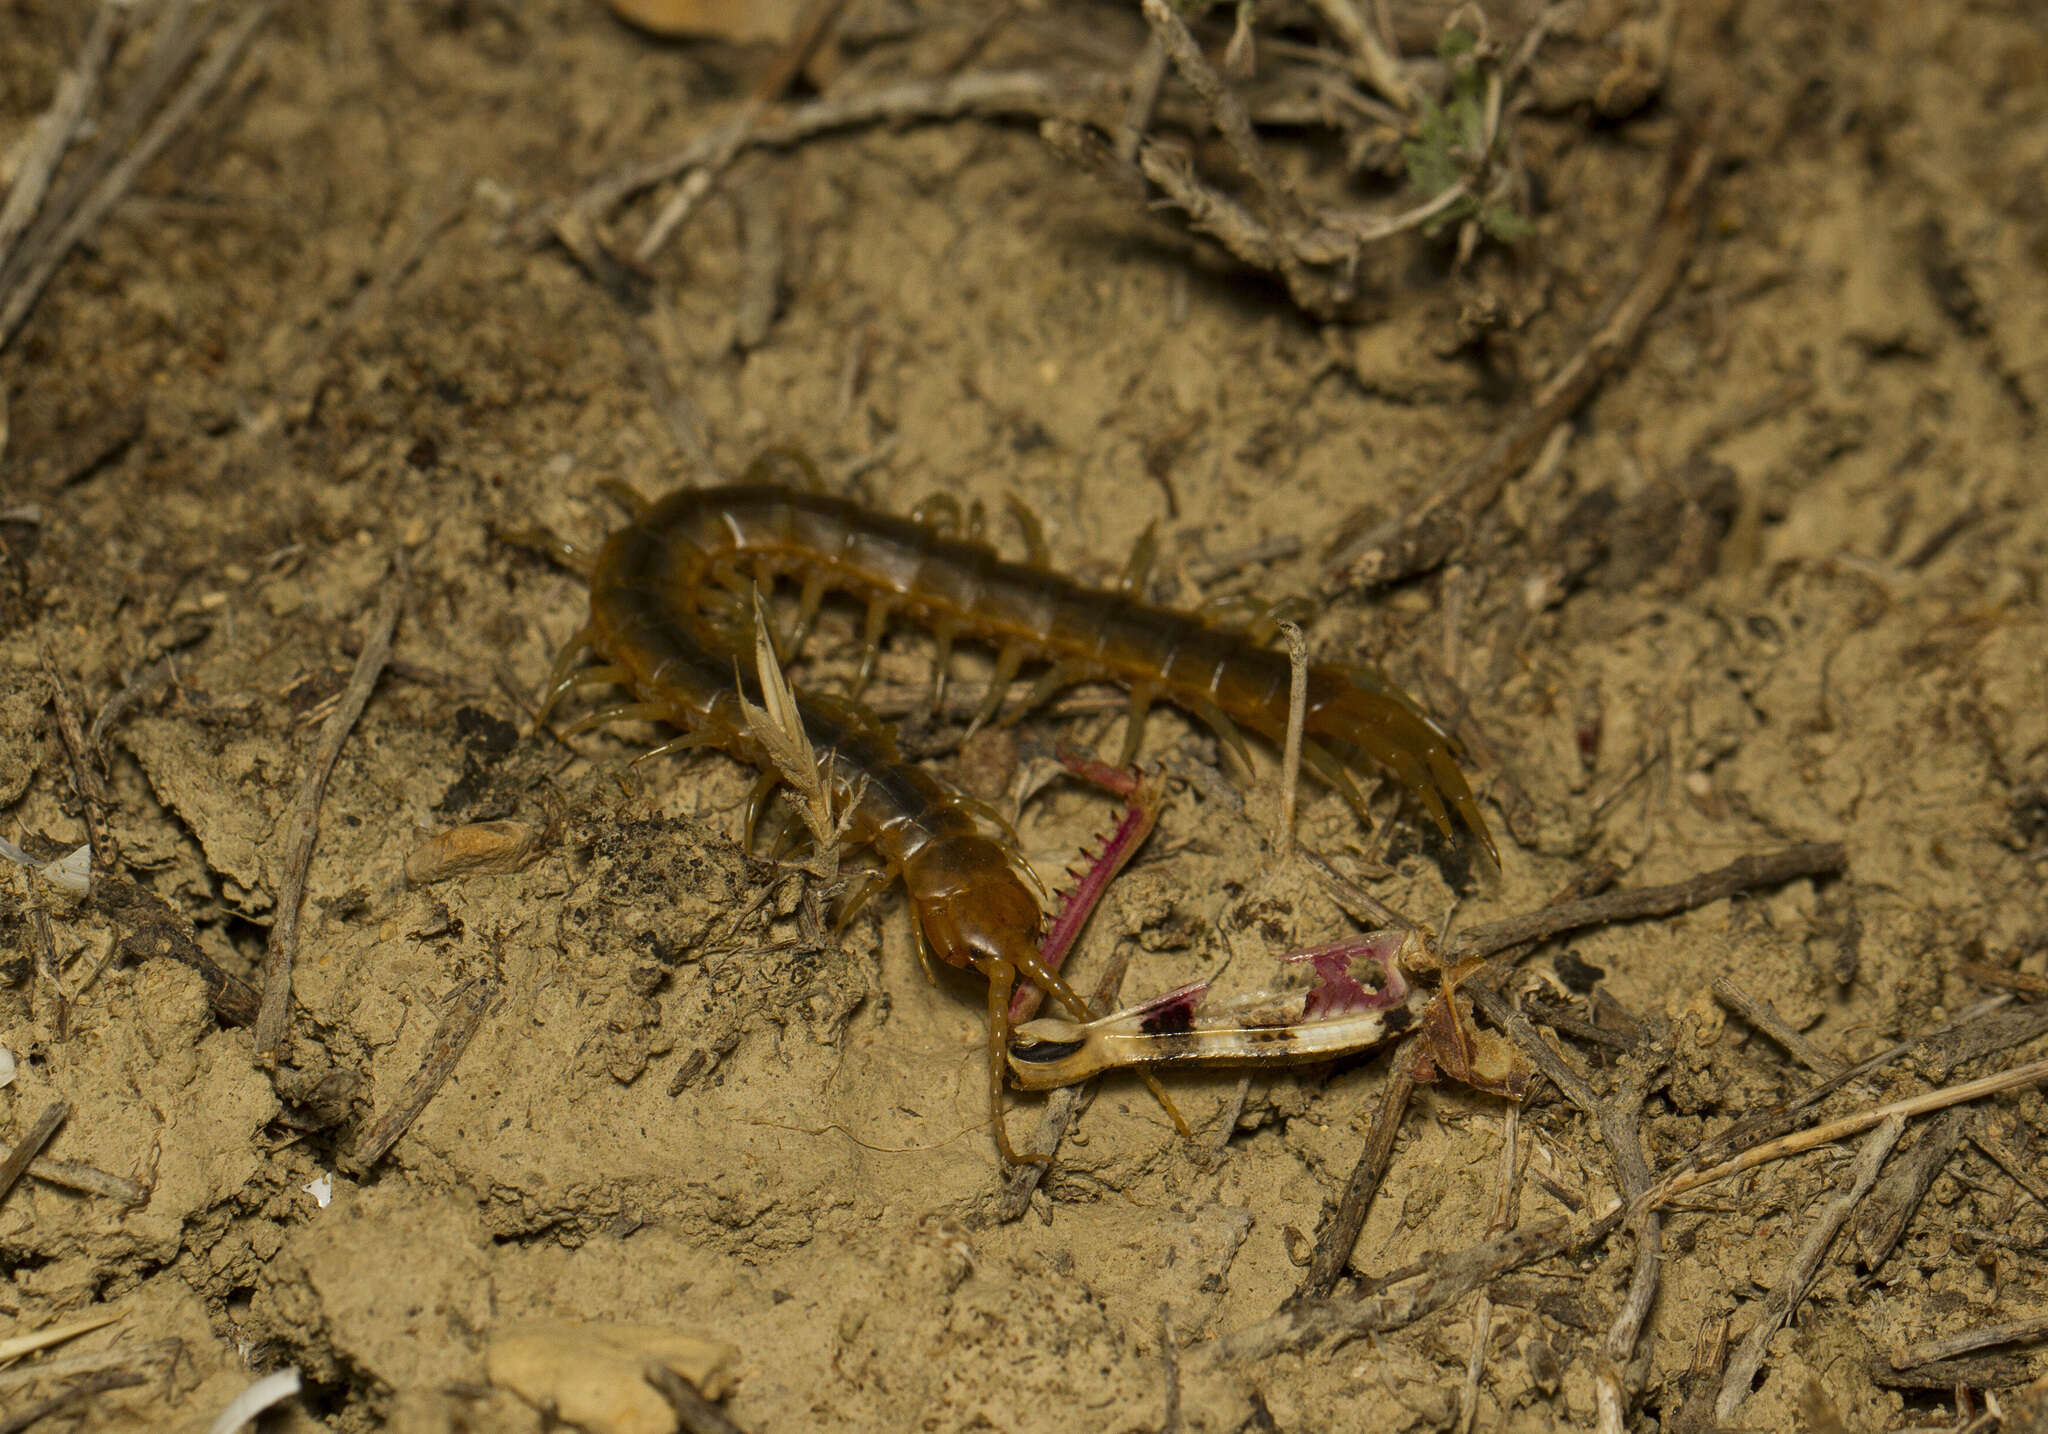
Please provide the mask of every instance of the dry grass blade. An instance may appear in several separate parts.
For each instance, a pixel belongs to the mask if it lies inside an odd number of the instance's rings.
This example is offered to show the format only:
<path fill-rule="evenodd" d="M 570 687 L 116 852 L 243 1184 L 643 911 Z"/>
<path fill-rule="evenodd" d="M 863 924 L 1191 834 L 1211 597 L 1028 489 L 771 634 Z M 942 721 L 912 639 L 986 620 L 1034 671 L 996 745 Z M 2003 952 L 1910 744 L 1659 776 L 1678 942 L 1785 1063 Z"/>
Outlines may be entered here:
<path fill-rule="evenodd" d="M 758 591 L 754 592 L 755 664 L 762 700 L 758 707 L 741 695 L 739 701 L 749 729 L 776 770 L 799 797 L 798 808 L 816 846 L 812 870 L 825 882 L 836 880 L 839 833 L 830 786 L 805 727 L 802 711 L 783 671 Z"/>

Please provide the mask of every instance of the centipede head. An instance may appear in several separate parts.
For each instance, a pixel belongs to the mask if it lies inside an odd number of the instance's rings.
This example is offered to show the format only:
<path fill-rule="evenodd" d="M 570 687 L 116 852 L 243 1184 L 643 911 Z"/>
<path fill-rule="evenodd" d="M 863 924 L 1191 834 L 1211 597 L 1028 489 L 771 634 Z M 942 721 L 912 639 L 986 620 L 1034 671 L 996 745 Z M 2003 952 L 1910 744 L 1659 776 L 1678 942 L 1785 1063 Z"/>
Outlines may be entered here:
<path fill-rule="evenodd" d="M 1037 897 L 1010 865 L 1000 845 L 977 834 L 961 834 L 936 841 L 905 868 L 904 880 L 930 949 L 950 965 L 986 971 L 992 963 L 1004 963 L 1015 969 L 1035 958 L 1043 917 Z"/>

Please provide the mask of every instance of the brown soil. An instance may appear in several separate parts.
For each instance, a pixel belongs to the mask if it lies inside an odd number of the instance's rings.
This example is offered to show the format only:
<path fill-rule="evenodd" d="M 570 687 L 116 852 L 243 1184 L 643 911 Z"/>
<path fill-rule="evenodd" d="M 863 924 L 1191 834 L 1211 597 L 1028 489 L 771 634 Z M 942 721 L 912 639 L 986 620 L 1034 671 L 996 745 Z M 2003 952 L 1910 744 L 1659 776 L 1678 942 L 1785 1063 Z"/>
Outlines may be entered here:
<path fill-rule="evenodd" d="M 1843 1061 L 1940 1025 L 1992 993 L 1962 966 L 2048 970 L 2048 504 L 2048 26 L 2029 4 L 1683 5 L 1671 51 L 1627 4 L 1537 65 L 1543 102 L 1515 131 L 1539 197 L 1532 236 L 1454 264 L 1450 236 L 1389 243 L 1352 319 L 1318 324 L 1020 126 L 979 120 L 857 132 L 744 156 L 624 305 L 546 238 L 545 211 L 603 172 L 705 132 L 767 68 L 768 51 L 657 42 L 577 0 L 528 7 L 344 0 L 278 11 L 237 77 L 63 269 L 0 361 L 0 835 L 49 856 L 87 837 L 51 697 L 54 670 L 86 717 L 164 657 L 174 673 L 110 726 L 106 818 L 121 864 L 84 903 L 37 888 L 67 990 L 140 929 L 59 1023 L 23 875 L 0 865 L 0 1041 L 21 1063 L 0 1104 L 10 1141 L 56 1095 L 75 1107 L 49 1152 L 149 1182 L 139 1209 L 27 1179 L 0 1206 L 4 1334 L 117 1308 L 125 1318 L 64 1352 L 179 1338 L 178 1363 L 37 1427 L 200 1431 L 257 1370 L 297 1364 L 311 1391 L 267 1428 L 541 1430 L 546 1420 L 487 1373 L 492 1338 L 534 1319 L 637 1322 L 731 1344 L 729 1414 L 746 1430 L 1160 1430 L 1170 1361 L 1278 1309 L 1359 1151 L 1386 1064 L 1172 1079 L 1196 1151 L 1134 1080 L 1102 1084 L 1024 1218 L 997 1223 L 974 985 L 920 975 L 899 897 L 832 939 L 806 924 L 802 879 L 737 849 L 748 771 L 717 754 L 629 768 L 651 731 L 532 736 L 531 697 L 585 607 L 578 580 L 505 537 L 536 526 L 588 543 L 620 519 L 603 480 L 650 492 L 739 472 L 767 444 L 802 445 L 836 486 L 896 512 L 935 490 L 1038 510 L 1061 568 L 1103 579 L 1156 520 L 1162 601 L 1311 590 L 1339 514 L 1412 508 L 1562 360 L 1631 266 L 1682 131 L 1712 104 L 1723 156 L 1689 268 L 1635 352 L 1584 411 L 1562 460 L 1510 485 L 1457 567 L 1381 594 L 1338 596 L 1309 630 L 1318 655 L 1374 654 L 1440 712 L 1463 692 L 1505 869 L 1472 877 L 1401 809 L 1369 835 L 1331 793 L 1306 795 L 1301 830 L 1397 908 L 1462 927 L 1539 904 L 1599 860 L 1654 883 L 1801 839 L 1845 842 L 1849 876 L 1552 943 L 1525 963 L 1526 987 L 1586 1014 L 1617 1002 L 1675 1055 L 1644 1121 L 1653 1169 L 1812 1078 L 1707 994 L 1727 975 Z M 1874 1383 L 1871 1364 L 1907 1341 L 2043 1309 L 2042 1097 L 1987 1103 L 1894 1254 L 1873 1272 L 1832 1254 L 1771 1352 L 1743 1426 L 1873 1429 L 1956 1420 L 1953 1391 Z M 1354 928 L 1320 883 L 1266 855 L 1277 764 L 1265 753 L 1246 810 L 1190 785 L 1090 929 L 1083 978 L 1134 936 L 1133 997 L 1213 971 L 1255 987 L 1278 952 Z M 1824 1153 L 1710 1191 L 1668 1218 L 1662 1288 L 1632 1372 L 1641 1427 L 1673 1427 L 1704 1335 L 1740 1337 L 1847 1164 Z M 1449 1428 L 1473 1341 L 1473 1300 L 1394 1335 L 1185 1379 L 1182 1429 Z M 293 797 L 398 548 L 412 574 L 394 657 L 328 784 L 302 918 L 293 1091 L 330 1097 L 286 1104 L 188 965 L 137 957 L 182 940 L 259 984 Z M 1592 1427 L 1594 1378 L 1634 1257 L 1626 1237 L 1495 1286 L 1476 1427 Z M 1504 1106 L 1448 1085 L 1422 1091 L 1353 1261 L 1380 1274 L 1483 1240 L 1497 1200 Z M 1591 1125 L 1544 1087 L 1521 1117 L 1519 1224 L 1615 1189 Z M 84 29 L 78 6 L 0 2 L 0 154 L 42 112 Z M 450 1080 L 372 1172 L 339 1168 L 355 1136 L 400 1099 L 449 1008 L 485 981 L 492 999 Z M 1123 11 L 1021 7 L 972 64 L 1129 56 L 1142 32 Z M 524 870 L 409 887 L 403 863 L 433 830 L 500 817 L 554 829 Z M 1027 809 L 1022 841 L 1055 870 L 1113 810 L 1064 786 Z M 756 345 L 737 304 L 764 222 L 781 234 L 780 312 Z M 1952 1069 L 1938 1049 L 1889 1068 L 1856 1104 L 2040 1055 L 2039 1040 Z M 1111 712 L 1026 721 L 1013 760 L 1037 762 L 1060 740 L 1114 750 L 1120 719 Z M 939 9 L 893 61 L 926 74 L 968 50 L 981 14 Z M 1217 758 L 1201 728 L 1160 713 L 1146 753 L 1189 770 Z M 842 678 L 855 615 L 836 612 L 814 678 Z M 1566 1043 L 1604 1093 L 1621 1081 L 1611 1048 Z M 919 681 L 930 645 L 906 632 L 883 676 Z M 1216 572 L 1209 559 L 1290 536 L 1300 551 Z"/>

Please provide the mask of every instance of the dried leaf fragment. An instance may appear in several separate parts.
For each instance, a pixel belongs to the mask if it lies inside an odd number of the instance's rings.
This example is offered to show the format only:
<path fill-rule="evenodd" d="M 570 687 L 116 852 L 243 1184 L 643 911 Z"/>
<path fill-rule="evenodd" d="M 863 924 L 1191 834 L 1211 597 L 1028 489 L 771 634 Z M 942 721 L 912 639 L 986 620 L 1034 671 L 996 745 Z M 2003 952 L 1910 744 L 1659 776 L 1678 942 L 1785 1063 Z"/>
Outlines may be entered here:
<path fill-rule="evenodd" d="M 792 39 L 803 11 L 803 0 L 607 0 L 610 9 L 622 20 L 660 35 L 711 37 L 739 43 L 768 42 L 782 44 Z"/>
<path fill-rule="evenodd" d="M 545 834 L 543 829 L 522 821 L 506 819 L 461 825 L 441 832 L 419 845 L 405 860 L 405 875 L 409 884 L 420 885 L 477 874 L 506 874 L 524 869 L 538 852 Z"/>

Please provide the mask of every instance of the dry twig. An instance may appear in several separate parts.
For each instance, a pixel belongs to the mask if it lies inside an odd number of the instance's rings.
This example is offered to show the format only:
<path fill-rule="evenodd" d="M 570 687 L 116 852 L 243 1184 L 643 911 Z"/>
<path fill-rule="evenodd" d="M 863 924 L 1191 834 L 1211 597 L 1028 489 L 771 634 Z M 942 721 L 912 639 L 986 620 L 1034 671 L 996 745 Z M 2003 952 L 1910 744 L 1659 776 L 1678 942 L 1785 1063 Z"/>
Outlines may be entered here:
<path fill-rule="evenodd" d="M 1722 868 L 1674 883 L 1615 891 L 1583 900 L 1544 908 L 1468 929 L 1444 941 L 1441 954 L 1447 963 L 1484 957 L 1523 943 L 1540 940 L 1590 925 L 1672 915 L 1745 892 L 1800 879 L 1835 875 L 1846 869 L 1846 854 L 1840 843 L 1806 843 L 1762 856 L 1743 857 Z"/>
<path fill-rule="evenodd" d="M 412 1124 L 450 1076 L 473 1037 L 499 988 L 496 979 L 480 976 L 466 983 L 450 1000 L 418 1068 L 401 1091 L 393 1107 L 364 1134 L 343 1162 L 345 1167 L 359 1176 L 375 1166 Z"/>
<path fill-rule="evenodd" d="M 704 1397 L 689 1380 L 660 1361 L 651 1361 L 643 1368 L 643 1376 L 671 1406 L 683 1434 L 743 1434 L 714 1402 Z"/>
<path fill-rule="evenodd" d="M 1713 147 L 1697 136 L 1675 154 L 1672 181 L 1637 271 L 1619 288 L 1582 346 L 1537 390 L 1526 407 L 1489 442 L 1436 484 L 1434 496 L 1406 515 L 1380 523 L 1375 509 L 1360 509 L 1344 521 L 1323 560 L 1322 587 L 1327 594 L 1398 582 L 1437 568 L 1468 544 L 1477 518 L 1490 507 L 1506 483 L 1533 459 L 1553 429 L 1585 402 L 1605 376 L 1632 347 L 1642 327 L 1676 281 L 1691 250 L 1706 181 L 1714 160 Z"/>
<path fill-rule="evenodd" d="M 98 182 L 83 192 L 69 186 L 44 217 L 55 220 L 46 229 L 40 219 L 29 229 L 0 279 L 0 347 L 10 340 L 67 254 L 95 228 L 129 190 L 137 178 L 234 70 L 258 27 L 268 18 L 269 6 L 259 2 L 243 13 L 157 118 L 137 139 L 117 122 L 104 137 L 94 159 L 112 158 Z M 181 8 L 164 22 L 169 29 L 150 65 L 151 75 L 162 75 L 165 86 L 219 21 L 218 14 L 210 14 L 189 32 L 179 24 L 186 11 Z M 151 87 L 146 79 L 140 92 L 148 96 Z M 123 117 L 137 108 L 130 104 Z"/>
<path fill-rule="evenodd" d="M 1390 1072 L 1375 1121 L 1331 1219 L 1318 1236 L 1303 1279 L 1290 1305 L 1329 1297 L 1349 1262 L 1371 1203 L 1389 1167 L 1395 1142 L 1413 1092 L 1414 1037 L 1395 1048 L 1389 1060 Z"/>
<path fill-rule="evenodd" d="M 1748 1397 L 1772 1336 L 1783 1325 L 1812 1280 L 1829 1245 L 1874 1184 L 1880 1168 L 1904 1130 L 1904 1116 L 1894 1113 L 1868 1134 L 1841 1193 L 1827 1205 L 1799 1245 L 1782 1279 L 1762 1300 L 1753 1324 L 1730 1358 L 1715 1405 L 1715 1415 L 1722 1424 L 1732 1424 L 1741 1405 Z"/>
<path fill-rule="evenodd" d="M 70 1103 L 60 1099 L 46 1106 L 21 1139 L 0 1161 L 0 1202 L 8 1194 L 71 1111 Z"/>
<path fill-rule="evenodd" d="M 402 550 L 398 551 L 359 658 L 337 704 L 323 724 L 312 762 L 291 812 L 285 847 L 285 874 L 276 900 L 276 914 L 267 945 L 265 988 L 256 1023 L 257 1060 L 273 1068 L 282 1058 L 287 1038 L 293 967 L 297 952 L 299 908 L 318 830 L 319 813 L 327 780 L 390 655 L 392 640 L 408 587 L 409 564 Z"/>

